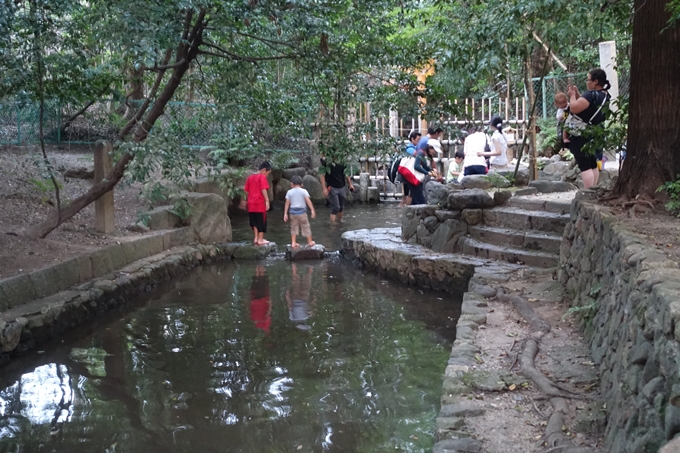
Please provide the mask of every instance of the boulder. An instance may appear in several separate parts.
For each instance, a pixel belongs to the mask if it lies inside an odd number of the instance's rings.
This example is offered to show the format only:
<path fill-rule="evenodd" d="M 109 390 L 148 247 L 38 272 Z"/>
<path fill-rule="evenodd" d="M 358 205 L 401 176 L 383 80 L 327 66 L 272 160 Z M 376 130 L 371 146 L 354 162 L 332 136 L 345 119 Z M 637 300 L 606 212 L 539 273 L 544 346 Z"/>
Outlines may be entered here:
<path fill-rule="evenodd" d="M 494 202 L 496 206 L 500 206 L 506 203 L 512 196 L 512 192 L 507 190 L 505 191 L 498 191 L 494 192 L 494 197 L 493 195 Z"/>
<path fill-rule="evenodd" d="M 445 206 L 447 202 L 449 192 L 446 186 L 438 182 L 434 181 L 430 181 L 426 186 L 428 204 L 432 205 Z"/>
<path fill-rule="evenodd" d="M 305 245 L 301 245 L 294 248 L 288 244 L 286 252 L 286 258 L 291 261 L 300 260 L 316 260 L 324 258 L 325 249 L 323 245 L 317 244 L 311 247 Z"/>
<path fill-rule="evenodd" d="M 234 259 L 251 260 L 257 260 L 264 259 L 277 249 L 276 244 L 272 242 L 266 245 L 257 246 L 250 243 L 246 244 L 245 242 L 234 247 L 233 256 Z"/>
<path fill-rule="evenodd" d="M 468 175 L 463 178 L 461 182 L 463 189 L 490 189 L 492 186 L 491 182 L 486 175 Z"/>
<path fill-rule="evenodd" d="M 545 166 L 542 171 L 547 175 L 556 176 L 560 176 L 560 177 L 568 172 L 570 168 L 570 164 L 567 162 L 563 162 L 559 161 L 557 162 L 553 162 Z"/>
<path fill-rule="evenodd" d="M 163 205 L 141 214 L 141 216 L 150 230 L 162 230 L 175 228 L 181 224 L 181 219 L 175 214 L 171 212 L 173 205 Z"/>
<path fill-rule="evenodd" d="M 195 179 L 188 185 L 187 189 L 191 192 L 210 194 L 210 193 L 218 195 L 224 200 L 226 206 L 228 207 L 231 202 L 227 187 L 222 188 L 220 184 L 220 175 L 214 176 L 207 176 Z"/>
<path fill-rule="evenodd" d="M 481 223 L 483 217 L 483 213 L 481 209 L 466 209 L 461 212 L 461 217 L 464 222 L 469 225 L 476 225 Z"/>
<path fill-rule="evenodd" d="M 189 223 L 197 239 L 201 243 L 205 243 L 226 242 L 232 240 L 232 232 L 229 218 L 227 214 L 227 207 L 223 198 L 215 194 L 194 193 L 190 192 L 183 195 L 191 207 L 191 211 L 189 219 Z"/>
<path fill-rule="evenodd" d="M 460 191 L 450 193 L 448 199 L 448 208 L 451 210 L 461 210 L 471 208 L 489 208 L 494 206 L 494 202 L 490 195 L 485 191 L 481 189 L 467 189 Z"/>
<path fill-rule="evenodd" d="M 452 253 L 459 238 L 467 232 L 467 224 L 461 220 L 448 219 L 438 227 L 432 235 L 431 240 L 431 247 L 433 251 L 443 253 Z"/>
<path fill-rule="evenodd" d="M 319 180 L 313 176 L 309 175 L 303 176 L 303 187 L 309 192 L 311 201 L 317 204 L 321 203 L 325 203 L 326 199 L 323 195 L 323 192 L 321 184 Z"/>
<path fill-rule="evenodd" d="M 293 177 L 291 176 L 297 175 L 303 178 L 306 176 L 306 168 L 297 167 L 296 168 L 292 168 L 286 169 L 283 170 L 282 177 L 289 180 Z"/>
<path fill-rule="evenodd" d="M 543 193 L 566 192 L 576 190 L 576 188 L 574 185 L 567 182 L 559 181 L 555 181 L 538 180 L 529 182 L 529 186 L 536 188 L 539 192 Z"/>
<path fill-rule="evenodd" d="M 524 186 L 528 185 L 530 181 L 530 177 L 529 170 L 528 168 L 520 168 L 517 173 L 516 178 L 515 176 L 514 182 L 516 186 Z"/>
<path fill-rule="evenodd" d="M 562 156 L 558 155 L 560 154 L 555 154 L 549 159 L 553 162 L 558 162 L 562 161 Z"/>
<path fill-rule="evenodd" d="M 282 177 L 278 182 L 275 188 L 274 193 L 274 199 L 281 201 L 285 200 L 285 196 L 287 192 L 291 187 L 291 184 L 289 180 Z"/>

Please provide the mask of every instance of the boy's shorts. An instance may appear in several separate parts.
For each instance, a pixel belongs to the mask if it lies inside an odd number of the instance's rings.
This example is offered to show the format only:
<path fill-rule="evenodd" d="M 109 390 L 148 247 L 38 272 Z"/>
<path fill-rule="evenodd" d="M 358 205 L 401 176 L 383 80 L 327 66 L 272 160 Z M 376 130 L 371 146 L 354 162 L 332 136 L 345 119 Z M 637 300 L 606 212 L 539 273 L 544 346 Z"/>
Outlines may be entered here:
<path fill-rule="evenodd" d="M 250 227 L 257 229 L 258 232 L 265 233 L 267 232 L 267 228 L 266 213 L 262 212 L 248 212 Z"/>
<path fill-rule="evenodd" d="M 302 236 L 308 237 L 312 235 L 307 213 L 300 214 L 290 215 L 290 225 L 291 235 L 298 235 L 301 231 Z"/>

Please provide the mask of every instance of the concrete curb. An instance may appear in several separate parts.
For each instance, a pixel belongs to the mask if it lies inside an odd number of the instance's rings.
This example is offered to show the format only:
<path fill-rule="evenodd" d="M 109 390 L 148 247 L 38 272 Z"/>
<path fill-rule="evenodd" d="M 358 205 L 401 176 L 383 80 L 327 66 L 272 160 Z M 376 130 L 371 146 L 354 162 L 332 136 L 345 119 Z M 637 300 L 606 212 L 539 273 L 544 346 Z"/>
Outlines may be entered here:
<path fill-rule="evenodd" d="M 12 357 L 28 351 L 93 318 L 133 300 L 140 295 L 151 290 L 155 285 L 183 274 L 197 266 L 228 259 L 258 259 L 265 258 L 277 249 L 275 244 L 265 247 L 257 247 L 244 243 L 229 243 L 209 245 L 178 246 L 168 250 L 161 250 L 162 239 L 168 239 L 167 245 L 179 239 L 172 234 L 164 236 L 155 236 L 131 249 L 130 253 L 144 254 L 148 251 L 160 251 L 142 259 L 130 262 L 88 281 L 72 286 L 68 289 L 28 301 L 0 312 L 0 365 L 6 364 Z M 60 264 L 16 278 L 9 279 L 14 286 L 9 285 L 0 287 L 4 292 L 6 288 L 23 290 L 25 295 L 35 294 L 39 291 L 47 292 L 47 281 L 72 272 L 71 279 L 87 276 L 91 270 L 80 271 L 76 257 L 65 265 Z M 96 265 L 101 272 L 121 263 L 126 249 L 119 244 L 103 253 L 91 253 L 83 263 L 93 262 L 98 258 L 106 261 Z"/>
<path fill-rule="evenodd" d="M 0 280 L 0 311 L 14 308 L 39 298 L 43 298 L 94 278 L 104 275 L 135 261 L 157 254 L 176 246 L 189 244 L 195 242 L 194 234 L 190 227 L 186 227 L 174 230 L 157 232 L 128 242 L 124 242 L 93 251 L 53 265 L 25 274 L 16 275 Z"/>

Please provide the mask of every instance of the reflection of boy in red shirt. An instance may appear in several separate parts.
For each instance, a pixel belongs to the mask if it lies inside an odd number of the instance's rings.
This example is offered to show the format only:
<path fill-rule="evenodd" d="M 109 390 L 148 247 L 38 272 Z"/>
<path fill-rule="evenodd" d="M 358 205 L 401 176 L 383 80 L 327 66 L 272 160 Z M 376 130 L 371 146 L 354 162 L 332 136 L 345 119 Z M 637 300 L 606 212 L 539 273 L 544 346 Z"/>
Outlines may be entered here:
<path fill-rule="evenodd" d="M 271 304 L 269 298 L 269 291 L 268 278 L 264 266 L 256 266 L 256 273 L 252 278 L 251 286 L 250 290 L 251 302 L 250 306 L 251 318 L 256 327 L 268 333 L 271 323 Z"/>
<path fill-rule="evenodd" d="M 254 245 L 264 245 L 270 243 L 264 239 L 264 234 L 267 230 L 267 224 L 266 213 L 270 207 L 267 191 L 270 187 L 266 176 L 271 172 L 271 165 L 267 162 L 263 162 L 258 168 L 259 172 L 250 176 L 246 181 L 244 189 L 246 193 L 247 204 L 250 226 L 254 232 Z"/>

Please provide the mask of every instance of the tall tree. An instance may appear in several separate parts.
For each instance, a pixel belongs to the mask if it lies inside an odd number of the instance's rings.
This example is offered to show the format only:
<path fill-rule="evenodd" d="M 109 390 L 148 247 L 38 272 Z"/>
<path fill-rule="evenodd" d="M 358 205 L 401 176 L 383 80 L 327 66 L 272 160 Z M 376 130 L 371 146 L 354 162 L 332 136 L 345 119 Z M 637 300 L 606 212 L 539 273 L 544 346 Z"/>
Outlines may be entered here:
<path fill-rule="evenodd" d="M 44 237 L 54 229 L 59 220 L 63 222 L 113 188 L 122 178 L 128 165 L 134 158 L 137 144 L 143 142 L 181 86 L 190 68 L 196 65 L 199 70 L 220 61 L 239 62 L 257 65 L 279 60 L 294 60 L 314 77 L 332 79 L 338 72 L 334 65 L 344 60 L 336 57 L 343 55 L 357 64 L 364 64 L 366 59 L 356 57 L 368 54 L 375 56 L 373 63 L 381 65 L 380 48 L 385 55 L 392 55 L 386 39 L 396 26 L 392 11 L 409 3 L 390 0 L 367 0 L 362 2 L 330 0 L 310 2 L 293 2 L 285 0 L 217 0 L 183 1 L 148 0 L 141 9 L 137 0 L 93 0 L 82 12 L 83 24 L 92 30 L 93 39 L 91 45 L 126 58 L 135 55 L 134 65 L 155 74 L 148 96 L 119 134 L 120 139 L 131 144 L 119 148 L 122 152 L 113 169 L 104 180 L 92 186 L 90 190 L 62 209 L 60 217 L 55 215 L 28 231 L 29 236 Z"/>
<path fill-rule="evenodd" d="M 635 0 L 634 26 L 632 49 L 627 154 L 618 180 L 613 191 L 613 195 L 633 199 L 639 196 L 648 199 L 653 198 L 657 188 L 667 181 L 675 180 L 680 174 L 680 60 L 677 53 L 680 46 L 680 25 L 671 22 L 671 11 L 666 0 Z"/>

